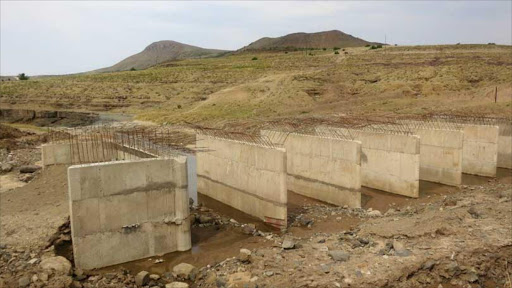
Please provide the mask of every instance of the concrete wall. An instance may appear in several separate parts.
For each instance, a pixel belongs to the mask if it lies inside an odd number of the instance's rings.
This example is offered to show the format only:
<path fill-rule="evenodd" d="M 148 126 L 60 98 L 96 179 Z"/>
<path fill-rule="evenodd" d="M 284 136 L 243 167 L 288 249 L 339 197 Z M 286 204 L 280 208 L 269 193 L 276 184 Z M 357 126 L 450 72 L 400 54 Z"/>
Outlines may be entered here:
<path fill-rule="evenodd" d="M 361 165 L 362 185 L 368 187 L 381 190 L 392 193 L 417 198 L 419 195 L 419 184 L 420 138 L 414 135 L 396 134 L 389 134 L 377 132 L 371 132 L 352 129 L 325 127 L 317 127 L 318 131 L 325 135 L 329 130 L 338 129 L 345 135 L 352 135 L 354 139 L 361 142 Z"/>
<path fill-rule="evenodd" d="M 415 129 L 414 133 L 420 137 L 420 171 L 419 178 L 423 180 L 456 186 L 461 184 L 462 174 L 462 157 L 464 133 L 459 130 L 429 129 Z"/>
<path fill-rule="evenodd" d="M 495 126 L 475 125 L 462 125 L 462 131 L 464 132 L 463 153 L 463 160 L 462 169 L 463 173 L 471 174 L 490 177 L 495 177 L 496 175 L 498 152 L 498 141 L 499 127 Z"/>
<path fill-rule="evenodd" d="M 71 145 L 66 143 L 67 144 L 48 144 L 42 145 L 41 149 L 42 155 L 42 162 L 44 167 L 51 165 L 62 164 L 72 164 L 71 155 Z"/>
<path fill-rule="evenodd" d="M 156 158 L 156 156 L 149 153 L 114 143 L 105 143 L 99 142 L 95 143 L 89 142 L 80 142 L 71 144 L 67 143 L 46 144 L 41 147 L 42 153 L 42 158 L 43 166 L 62 164 L 85 163 L 93 163 L 126 160 L 136 160 L 150 158 Z"/>
<path fill-rule="evenodd" d="M 347 205 L 354 208 L 361 208 L 361 195 L 360 191 L 361 185 L 361 142 L 297 134 L 290 134 L 286 140 L 285 145 L 287 156 L 287 181 L 288 189 L 299 194 L 337 205 L 342 206 Z"/>
<path fill-rule="evenodd" d="M 204 135 L 197 135 L 197 156 L 198 192 L 208 196 L 232 207 L 280 227 L 286 227 L 287 209 L 286 162 L 286 152 L 282 149 L 274 149 L 253 144 L 217 138 Z"/>
<path fill-rule="evenodd" d="M 501 168 L 505 168 L 512 169 L 512 124 L 499 124 L 498 150 L 497 166 Z"/>
<path fill-rule="evenodd" d="M 187 187 L 187 170 L 186 157 L 178 157 L 173 159 L 150 159 L 134 161 L 109 162 L 105 163 L 71 166 L 68 170 L 68 179 L 72 235 L 75 266 L 82 269 L 92 269 L 176 251 L 184 251 L 191 248 L 191 241 Z"/>

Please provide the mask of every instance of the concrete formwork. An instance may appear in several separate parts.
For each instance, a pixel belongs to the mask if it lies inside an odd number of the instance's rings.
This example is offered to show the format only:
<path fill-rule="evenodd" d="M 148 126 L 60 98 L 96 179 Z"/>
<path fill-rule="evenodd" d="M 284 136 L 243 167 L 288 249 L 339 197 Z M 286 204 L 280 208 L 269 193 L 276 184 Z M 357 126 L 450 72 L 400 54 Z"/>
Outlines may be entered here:
<path fill-rule="evenodd" d="M 464 133 L 459 130 L 433 129 L 421 128 L 423 129 L 415 129 L 414 133 L 420 137 L 420 180 L 424 180 L 449 185 L 457 186 L 461 184 L 462 174 L 462 162 Z"/>
<path fill-rule="evenodd" d="M 345 135 L 351 135 L 353 139 L 361 142 L 361 165 L 362 185 L 368 187 L 396 194 L 417 198 L 419 194 L 420 140 L 419 136 L 402 134 L 389 134 L 385 133 L 364 131 L 355 129 L 324 127 L 317 127 L 317 131 L 324 132 L 334 131 L 338 130 Z"/>
<path fill-rule="evenodd" d="M 287 181 L 288 189 L 299 194 L 337 205 L 342 206 L 347 205 L 354 208 L 361 208 L 361 195 L 360 191 L 361 185 L 361 142 L 297 134 L 289 134 L 284 144 L 287 155 Z"/>
<path fill-rule="evenodd" d="M 464 133 L 462 172 L 464 173 L 490 177 L 496 177 L 498 151 L 498 144 L 499 126 L 473 125 L 467 125 L 465 124 L 460 127 Z"/>
<path fill-rule="evenodd" d="M 286 152 L 282 149 L 275 149 L 254 144 L 202 135 L 197 135 L 197 160 L 198 192 L 208 196 L 230 206 L 280 227 L 286 227 L 287 209 L 286 162 Z"/>
<path fill-rule="evenodd" d="M 497 166 L 501 168 L 505 168 L 512 169 L 512 124 L 499 124 L 498 151 Z"/>
<path fill-rule="evenodd" d="M 109 162 L 105 163 L 71 166 L 68 170 L 69 193 L 74 260 L 77 268 L 90 269 L 107 266 L 176 251 L 184 251 L 191 248 L 191 241 L 187 187 L 187 168 L 186 157 L 177 157 L 172 159 L 150 159 L 134 161 Z"/>

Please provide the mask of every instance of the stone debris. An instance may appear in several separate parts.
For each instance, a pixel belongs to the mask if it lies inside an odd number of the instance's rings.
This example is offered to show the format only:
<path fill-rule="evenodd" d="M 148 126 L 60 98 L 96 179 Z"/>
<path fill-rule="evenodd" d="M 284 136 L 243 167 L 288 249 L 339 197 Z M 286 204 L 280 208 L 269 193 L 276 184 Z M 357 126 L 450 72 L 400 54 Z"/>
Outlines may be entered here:
<path fill-rule="evenodd" d="M 241 262 L 246 263 L 250 263 L 251 261 L 251 251 L 243 248 L 244 249 L 240 249 L 239 257 L 238 257 Z"/>
<path fill-rule="evenodd" d="M 188 288 L 189 286 L 190 285 L 184 282 L 171 282 L 173 283 L 169 283 L 165 285 L 165 288 Z"/>
<path fill-rule="evenodd" d="M 294 241 L 293 240 L 289 238 L 285 238 L 283 241 L 282 245 L 280 246 L 284 249 L 294 249 L 296 245 Z"/>
<path fill-rule="evenodd" d="M 149 273 L 150 272 L 144 271 L 140 271 L 135 277 L 135 281 L 136 285 L 140 286 L 144 286 L 144 285 L 148 284 L 149 280 L 150 280 Z"/>
<path fill-rule="evenodd" d="M 40 267 L 44 270 L 56 271 L 57 272 L 62 274 L 69 275 L 71 272 L 72 265 L 71 265 L 70 261 L 65 258 L 61 256 L 58 256 L 54 257 L 50 257 L 42 260 L 40 264 Z"/>
<path fill-rule="evenodd" d="M 339 250 L 333 250 L 328 252 L 329 255 L 333 260 L 343 262 L 348 261 L 350 258 L 350 254 L 346 253 L 345 251 Z"/>
<path fill-rule="evenodd" d="M 192 265 L 187 263 L 181 263 L 175 266 L 174 266 L 172 271 L 176 278 L 186 280 L 194 280 L 197 272 L 197 268 Z"/>
<path fill-rule="evenodd" d="M 37 165 L 22 165 L 24 166 L 20 166 L 19 171 L 21 173 L 33 173 L 41 169 L 41 167 Z"/>

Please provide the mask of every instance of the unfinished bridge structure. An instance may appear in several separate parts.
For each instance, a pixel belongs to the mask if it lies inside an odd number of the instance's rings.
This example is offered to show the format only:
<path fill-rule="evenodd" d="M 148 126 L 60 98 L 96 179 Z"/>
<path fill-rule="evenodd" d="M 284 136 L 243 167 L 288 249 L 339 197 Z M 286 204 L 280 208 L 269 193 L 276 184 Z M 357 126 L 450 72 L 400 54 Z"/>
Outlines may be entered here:
<path fill-rule="evenodd" d="M 197 202 L 197 192 L 255 217 L 277 229 L 287 229 L 288 191 L 335 205 L 361 208 L 361 187 L 367 187 L 411 198 L 421 197 L 420 181 L 427 181 L 453 186 L 461 186 L 463 173 L 495 178 L 498 168 L 512 169 L 512 120 L 503 118 L 439 115 L 395 117 L 342 117 L 290 119 L 256 122 L 234 128 L 216 129 L 190 125 L 170 128 L 158 127 L 153 128 L 102 126 L 74 129 L 61 129 L 50 131 L 50 143 L 42 147 L 43 166 L 59 164 L 71 165 L 68 169 L 69 194 L 73 247 L 76 266 L 83 269 L 92 269 L 191 248 L 191 239 L 189 213 L 189 198 Z"/>

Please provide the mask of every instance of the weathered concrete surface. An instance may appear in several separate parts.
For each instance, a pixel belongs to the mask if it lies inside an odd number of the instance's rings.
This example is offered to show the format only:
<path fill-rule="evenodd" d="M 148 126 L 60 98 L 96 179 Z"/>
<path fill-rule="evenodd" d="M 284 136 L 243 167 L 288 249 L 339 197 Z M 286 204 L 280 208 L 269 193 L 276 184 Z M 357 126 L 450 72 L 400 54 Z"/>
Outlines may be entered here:
<path fill-rule="evenodd" d="M 354 140 L 361 142 L 361 165 L 362 185 L 368 187 L 396 194 L 417 198 L 419 194 L 420 139 L 417 135 L 394 134 L 390 134 L 352 129 L 327 127 L 318 127 L 317 129 L 324 134 L 330 130 L 338 130 L 345 135 L 351 134 Z"/>
<path fill-rule="evenodd" d="M 191 242 L 187 188 L 187 170 L 186 157 L 179 157 L 172 159 L 150 159 L 134 161 L 124 161 L 72 166 L 68 170 L 68 177 L 71 223 L 75 265 L 82 269 L 92 269 L 176 251 L 184 251 L 191 248 Z"/>
<path fill-rule="evenodd" d="M 285 144 L 287 156 L 287 181 L 288 189 L 299 194 L 337 205 L 342 206 L 347 205 L 350 207 L 357 208 L 361 207 L 361 195 L 360 191 L 361 185 L 361 142 L 297 134 L 291 134 L 287 138 Z"/>
<path fill-rule="evenodd" d="M 197 144 L 198 148 L 197 155 L 198 192 L 208 196 L 244 212 L 268 222 L 276 223 L 280 226 L 286 227 L 287 209 L 286 160 L 286 152 L 282 149 L 274 149 L 248 143 L 223 139 L 202 135 L 197 135 Z"/>
<path fill-rule="evenodd" d="M 496 175 L 498 152 L 498 144 L 499 126 L 471 125 L 462 125 L 462 131 L 464 132 L 463 155 L 462 172 L 464 173 L 490 177 L 495 177 Z"/>
<path fill-rule="evenodd" d="M 464 134 L 461 130 L 429 129 L 415 129 L 414 133 L 420 137 L 420 171 L 419 178 L 423 180 L 456 186 L 461 185 L 462 173 L 462 155 Z"/>
<path fill-rule="evenodd" d="M 43 168 L 50 165 L 63 164 L 72 164 L 71 157 L 71 144 L 46 144 L 41 146 Z"/>
<path fill-rule="evenodd" d="M 512 169 L 512 124 L 499 124 L 498 150 L 497 166 L 501 168 L 505 168 Z"/>

